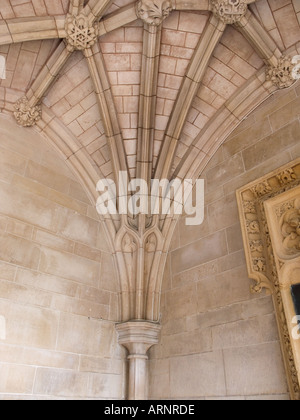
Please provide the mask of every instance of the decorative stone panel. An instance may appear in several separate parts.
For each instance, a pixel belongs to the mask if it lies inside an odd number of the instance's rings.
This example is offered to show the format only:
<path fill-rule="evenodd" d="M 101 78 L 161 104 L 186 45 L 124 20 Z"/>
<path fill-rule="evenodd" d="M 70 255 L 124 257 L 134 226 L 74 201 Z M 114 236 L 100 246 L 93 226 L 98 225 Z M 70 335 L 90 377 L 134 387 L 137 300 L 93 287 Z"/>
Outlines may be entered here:
<path fill-rule="evenodd" d="M 260 293 L 265 288 L 272 294 L 276 312 L 279 331 L 287 373 L 291 397 L 296 400 L 300 399 L 300 388 L 293 347 L 282 294 L 281 273 L 285 266 L 292 258 L 300 256 L 300 194 L 294 191 L 299 191 L 300 179 L 300 158 L 286 166 L 244 187 L 237 191 L 237 197 L 249 277 L 255 280 L 256 284 L 252 288 L 253 293 Z M 275 209 L 275 215 L 270 222 L 267 211 L 270 201 L 286 194 L 294 199 L 287 199 Z M 270 231 L 274 229 L 276 224 L 276 249 L 274 249 Z"/>

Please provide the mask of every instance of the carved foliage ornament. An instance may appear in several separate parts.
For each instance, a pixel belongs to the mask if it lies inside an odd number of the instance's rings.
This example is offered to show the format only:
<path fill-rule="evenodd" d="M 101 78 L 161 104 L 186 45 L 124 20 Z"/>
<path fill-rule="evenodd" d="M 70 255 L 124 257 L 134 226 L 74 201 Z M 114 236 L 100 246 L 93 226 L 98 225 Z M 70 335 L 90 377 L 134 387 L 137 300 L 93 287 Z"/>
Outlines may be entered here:
<path fill-rule="evenodd" d="M 287 88 L 291 86 L 295 81 L 293 74 L 293 70 L 295 66 L 293 63 L 291 58 L 286 56 L 282 56 L 278 61 L 278 66 L 269 66 L 266 71 L 266 80 L 271 81 L 274 85 L 280 89 Z"/>
<path fill-rule="evenodd" d="M 300 250 L 300 200 L 296 200 L 294 206 L 286 210 L 283 215 L 281 219 L 281 230 L 283 237 L 283 245 L 286 252 L 290 255 L 299 254 Z"/>
<path fill-rule="evenodd" d="M 246 0 L 211 0 L 212 10 L 216 17 L 223 21 L 226 24 L 233 24 L 239 21 L 246 14 L 248 5 Z"/>
<path fill-rule="evenodd" d="M 136 10 L 137 16 L 141 19 L 146 23 L 152 26 L 159 26 L 170 14 L 173 9 L 172 0 L 141 0 L 137 3 Z"/>
<path fill-rule="evenodd" d="M 27 98 L 25 97 L 24 97 L 17 101 L 15 105 L 15 110 L 14 115 L 16 119 L 18 124 L 24 127 L 30 127 L 35 125 L 41 118 L 42 111 L 40 105 L 38 105 L 31 107 Z"/>
<path fill-rule="evenodd" d="M 277 178 L 281 185 L 283 186 L 292 182 L 296 180 L 297 178 L 296 174 L 295 173 L 292 168 L 290 168 L 286 170 L 277 175 Z"/>
<path fill-rule="evenodd" d="M 77 16 L 68 15 L 66 21 L 65 27 L 67 35 L 67 44 L 70 50 L 83 50 L 92 47 L 96 43 L 98 35 L 98 28 L 96 24 L 93 26 L 90 25 L 88 19 L 84 14 L 81 14 Z"/>

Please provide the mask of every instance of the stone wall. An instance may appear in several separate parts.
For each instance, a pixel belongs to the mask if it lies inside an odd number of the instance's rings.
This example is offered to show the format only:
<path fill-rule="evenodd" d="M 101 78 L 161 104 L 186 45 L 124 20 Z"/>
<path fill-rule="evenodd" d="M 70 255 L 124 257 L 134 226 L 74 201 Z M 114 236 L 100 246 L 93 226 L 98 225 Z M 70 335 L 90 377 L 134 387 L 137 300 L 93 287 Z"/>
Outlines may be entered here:
<path fill-rule="evenodd" d="M 299 137 L 300 129 L 300 86 L 273 95 L 242 123 L 219 150 L 202 175 L 206 182 L 206 218 L 201 227 L 187 227 L 184 219 L 180 220 L 175 233 L 163 284 L 162 307 L 162 343 L 151 350 L 150 373 L 150 398 L 240 399 L 289 398 L 277 330 L 272 299 L 264 294 L 252 296 L 246 267 L 235 192 L 238 188 L 299 157 L 300 147 Z"/>
<path fill-rule="evenodd" d="M 94 209 L 80 185 L 67 166 L 35 130 L 19 128 L 11 118 L 2 114 L 0 118 L 0 366 L 0 399 L 75 398 L 121 398 L 123 394 L 123 350 L 117 345 L 114 324 L 118 319 L 117 284 L 111 258 L 102 229 Z"/>

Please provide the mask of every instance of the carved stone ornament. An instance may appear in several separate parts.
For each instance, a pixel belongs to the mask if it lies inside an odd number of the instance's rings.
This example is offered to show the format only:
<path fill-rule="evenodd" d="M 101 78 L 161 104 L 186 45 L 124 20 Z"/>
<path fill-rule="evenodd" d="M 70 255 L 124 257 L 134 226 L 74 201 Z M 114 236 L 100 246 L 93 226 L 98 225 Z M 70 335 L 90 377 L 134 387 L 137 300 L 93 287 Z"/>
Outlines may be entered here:
<path fill-rule="evenodd" d="M 296 200 L 293 208 L 286 210 L 281 219 L 281 230 L 283 237 L 283 246 L 288 255 L 299 254 L 300 250 L 300 200 Z"/>
<path fill-rule="evenodd" d="M 159 26 L 170 14 L 173 9 L 172 0 L 140 0 L 136 6 L 136 11 L 138 18 L 142 19 L 146 24 L 153 26 Z"/>
<path fill-rule="evenodd" d="M 294 82 L 295 84 L 295 79 L 293 76 L 293 70 L 295 66 L 292 62 L 291 58 L 286 56 L 282 56 L 278 61 L 278 65 L 276 67 L 272 66 L 269 66 L 266 71 L 266 80 L 271 81 L 274 85 L 280 89 L 291 87 Z"/>
<path fill-rule="evenodd" d="M 92 47 L 96 43 L 98 35 L 98 29 L 97 25 L 91 26 L 89 23 L 88 18 L 83 14 L 76 16 L 68 15 L 66 21 L 65 27 L 67 35 L 66 39 L 67 45 L 70 50 L 83 50 Z"/>
<path fill-rule="evenodd" d="M 255 197 L 261 197 L 268 193 L 272 191 L 272 187 L 269 185 L 268 181 L 264 181 L 260 183 L 259 183 L 253 187 L 252 187 L 251 191 L 252 191 Z"/>
<path fill-rule="evenodd" d="M 279 263 L 278 270 L 265 208 L 265 203 L 278 196 L 291 190 L 300 185 L 300 158 L 285 167 L 267 175 L 263 178 L 251 183 L 237 191 L 239 210 L 249 277 L 255 280 L 255 284 L 250 289 L 255 293 L 261 293 L 263 289 L 267 289 L 273 295 L 279 330 L 287 372 L 291 398 L 295 400 L 300 399 L 300 389 L 295 359 L 292 347 L 287 318 L 284 307 L 278 271 L 283 265 Z M 291 253 L 299 253 L 300 247 L 300 200 L 287 201 L 276 210 L 276 214 L 280 221 L 281 232 L 285 248 Z"/>
<path fill-rule="evenodd" d="M 41 118 L 42 112 L 41 106 L 39 105 L 38 105 L 31 107 L 27 98 L 25 97 L 24 97 L 17 101 L 15 105 L 15 110 L 14 115 L 16 119 L 18 124 L 24 127 L 31 127 L 35 125 Z"/>
<path fill-rule="evenodd" d="M 236 23 L 246 14 L 248 5 L 246 0 L 211 0 L 212 10 L 216 17 L 223 21 L 226 24 L 232 24 Z"/>
<path fill-rule="evenodd" d="M 297 179 L 295 172 L 291 169 L 288 169 L 277 175 L 277 178 L 281 185 L 283 186 L 292 182 Z"/>

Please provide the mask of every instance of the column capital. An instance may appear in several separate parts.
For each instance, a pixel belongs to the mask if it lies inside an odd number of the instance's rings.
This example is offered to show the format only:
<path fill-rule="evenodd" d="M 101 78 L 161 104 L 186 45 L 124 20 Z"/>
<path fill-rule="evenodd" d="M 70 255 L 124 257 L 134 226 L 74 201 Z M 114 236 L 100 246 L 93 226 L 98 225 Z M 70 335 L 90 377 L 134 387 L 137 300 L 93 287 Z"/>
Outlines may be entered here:
<path fill-rule="evenodd" d="M 141 19 L 146 23 L 151 26 L 157 26 L 161 25 L 164 20 L 169 16 L 173 9 L 172 0 L 139 0 L 136 5 L 136 11 L 137 17 Z"/>
<path fill-rule="evenodd" d="M 247 0 L 210 0 L 211 9 L 216 17 L 222 21 L 226 24 L 233 24 L 239 22 L 246 13 L 248 9 L 248 5 L 249 1 Z"/>
<path fill-rule="evenodd" d="M 160 324 L 148 321 L 128 321 L 130 322 L 121 323 L 116 325 L 116 329 L 118 334 L 118 343 L 124 346 L 129 352 L 130 356 L 135 355 L 145 356 L 147 352 L 153 345 L 157 345 L 159 342 L 159 337 L 161 329 L 161 325 Z"/>

